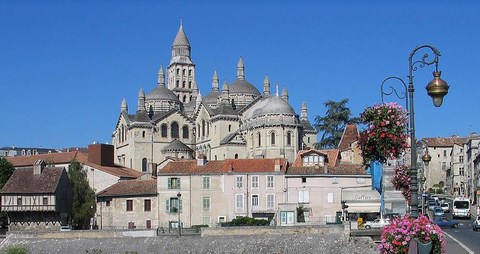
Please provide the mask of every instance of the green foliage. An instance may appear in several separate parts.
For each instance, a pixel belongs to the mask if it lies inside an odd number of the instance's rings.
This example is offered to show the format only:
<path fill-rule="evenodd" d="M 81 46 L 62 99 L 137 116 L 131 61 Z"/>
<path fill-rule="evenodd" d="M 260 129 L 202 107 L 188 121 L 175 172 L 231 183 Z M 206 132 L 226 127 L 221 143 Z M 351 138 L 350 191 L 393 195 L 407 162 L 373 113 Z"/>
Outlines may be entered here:
<path fill-rule="evenodd" d="M 6 249 L 4 253 L 7 254 L 26 254 L 28 253 L 28 249 L 26 247 L 20 246 L 13 246 L 6 248 Z"/>
<path fill-rule="evenodd" d="M 95 194 L 93 189 L 89 186 L 86 173 L 83 169 L 81 164 L 75 161 L 72 161 L 69 166 L 68 174 L 69 174 L 73 192 L 72 209 L 72 215 L 73 227 L 76 229 L 85 229 L 89 228 L 90 220 L 94 215 L 96 205 L 94 196 Z"/>
<path fill-rule="evenodd" d="M 4 188 L 3 187 L 6 183 L 10 177 L 13 173 L 15 169 L 13 165 L 6 159 L 4 157 L 0 157 L 0 188 Z"/>
<path fill-rule="evenodd" d="M 269 221 L 268 220 L 260 219 L 256 219 L 248 217 L 238 217 L 232 220 L 233 221 L 221 223 L 222 228 L 223 227 L 238 226 L 267 226 L 269 225 Z"/>
<path fill-rule="evenodd" d="M 321 138 L 319 142 L 315 144 L 315 148 L 319 149 L 324 148 L 326 149 L 331 148 L 337 148 L 340 141 L 347 123 L 359 123 L 361 118 L 350 118 L 351 114 L 350 109 L 345 105 L 350 101 L 346 98 L 338 102 L 330 100 L 324 103 L 324 104 L 327 109 L 325 117 L 316 116 L 314 126 L 318 132 L 322 132 Z"/>
<path fill-rule="evenodd" d="M 6 159 L 2 157 L 0 159 L 0 188 L 3 188 L 6 183 L 13 173 L 15 169 L 13 165 Z M 0 212 L 0 227 L 5 227 L 8 223 L 8 217 L 6 212 Z"/>

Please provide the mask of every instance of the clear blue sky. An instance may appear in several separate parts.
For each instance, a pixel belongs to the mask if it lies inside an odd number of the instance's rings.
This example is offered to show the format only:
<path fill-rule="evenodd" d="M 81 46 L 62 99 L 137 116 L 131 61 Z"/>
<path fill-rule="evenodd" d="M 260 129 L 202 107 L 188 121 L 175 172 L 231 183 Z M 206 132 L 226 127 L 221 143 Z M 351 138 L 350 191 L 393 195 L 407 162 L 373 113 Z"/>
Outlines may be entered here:
<path fill-rule="evenodd" d="M 441 108 L 435 108 L 425 90 L 425 86 L 432 78 L 433 66 L 415 72 L 415 114 L 417 137 L 445 137 L 454 134 L 465 136 L 474 131 L 480 132 L 480 119 L 478 112 L 480 101 L 480 83 L 477 75 L 480 68 L 480 5 L 478 1 L 238 1 L 7 1 L 0 2 L 0 106 L 2 113 L 0 120 L 0 146 L 38 146 L 56 148 L 76 146 L 86 146 L 94 141 L 111 143 L 111 136 L 120 112 L 121 98 L 126 97 L 131 114 L 136 110 L 138 90 L 143 86 L 147 93 L 156 86 L 157 72 L 161 64 L 168 66 L 173 41 L 181 19 L 192 47 L 192 57 L 197 69 L 197 82 L 203 95 L 210 91 L 212 74 L 216 69 L 222 84 L 225 79 L 230 83 L 236 78 L 236 65 L 240 56 L 244 58 L 246 78 L 261 91 L 265 73 L 273 84 L 277 81 L 288 89 L 292 106 L 298 113 L 303 100 L 308 104 L 308 115 L 312 124 L 316 115 L 324 116 L 326 109 L 323 104 L 328 100 L 350 99 L 348 105 L 354 116 L 358 116 L 364 108 L 380 102 L 380 85 L 383 79 L 391 75 L 397 75 L 407 80 L 409 54 L 417 45 L 430 44 L 441 50 L 440 65 L 443 79 L 450 83 L 450 90 Z M 393 97 L 386 97 L 389 101 L 398 100 Z"/>

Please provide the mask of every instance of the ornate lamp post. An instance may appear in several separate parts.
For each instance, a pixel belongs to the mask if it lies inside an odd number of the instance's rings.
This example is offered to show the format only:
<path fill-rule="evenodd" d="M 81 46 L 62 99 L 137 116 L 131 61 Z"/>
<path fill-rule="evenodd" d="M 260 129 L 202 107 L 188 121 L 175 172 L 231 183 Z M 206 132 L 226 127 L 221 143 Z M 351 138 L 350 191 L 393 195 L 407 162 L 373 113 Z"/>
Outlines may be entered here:
<path fill-rule="evenodd" d="M 423 147 L 426 147 L 423 149 L 425 149 L 424 153 L 421 159 L 423 160 L 424 166 L 421 174 L 420 175 L 421 192 L 420 192 L 422 196 L 421 199 L 421 210 L 424 215 L 425 213 L 425 199 L 424 201 L 425 196 L 424 194 L 426 190 L 425 191 L 425 186 L 426 178 L 425 173 L 426 169 L 430 162 L 432 157 L 429 155 L 428 148 L 428 143 L 426 140 L 422 139 L 417 142 L 417 144 Z"/>
<path fill-rule="evenodd" d="M 415 71 L 420 67 L 421 68 L 435 64 L 435 70 L 433 73 L 434 79 L 427 84 L 426 88 L 428 95 L 432 97 L 434 106 L 439 107 L 442 105 L 444 96 L 448 93 L 449 86 L 445 81 L 440 78 L 441 73 L 438 69 L 439 58 L 441 54 L 437 49 L 429 45 L 421 45 L 423 46 L 418 46 L 409 54 L 409 65 L 408 88 L 401 78 L 393 76 L 388 78 L 383 81 L 381 89 L 383 103 L 383 95 L 388 95 L 394 93 L 401 99 L 405 98 L 409 115 L 409 131 L 410 135 L 411 161 L 410 165 L 411 171 L 410 189 L 411 193 L 410 206 L 410 213 L 412 217 L 418 217 L 418 181 L 417 158 L 414 117 L 414 102 L 413 98 L 414 92 L 413 72 Z M 393 87 L 390 87 L 391 92 L 385 92 L 383 87 L 386 81 L 391 79 L 395 79 L 402 82 L 408 93 L 408 98 L 405 93 L 399 95 Z M 433 59 L 429 59 L 429 54 L 425 53 L 421 59 L 414 62 L 413 59 L 414 55 L 421 49 L 426 49 L 433 52 Z"/>

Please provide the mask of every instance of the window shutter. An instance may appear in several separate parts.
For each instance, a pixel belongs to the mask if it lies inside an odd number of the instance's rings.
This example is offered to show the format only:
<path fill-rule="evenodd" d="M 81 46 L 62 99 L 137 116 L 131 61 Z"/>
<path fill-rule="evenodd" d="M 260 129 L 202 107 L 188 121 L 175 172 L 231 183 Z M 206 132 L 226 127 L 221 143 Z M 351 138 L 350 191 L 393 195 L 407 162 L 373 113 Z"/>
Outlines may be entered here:
<path fill-rule="evenodd" d="M 177 178 L 177 182 L 178 186 L 177 184 L 177 189 L 181 189 L 181 183 L 180 178 Z"/>
<path fill-rule="evenodd" d="M 303 195 L 303 191 L 299 191 L 298 194 L 298 201 L 299 203 L 303 203 L 304 202 Z"/>
<path fill-rule="evenodd" d="M 305 203 L 309 203 L 309 191 L 305 191 L 305 198 L 304 196 L 305 200 L 304 199 Z"/>
<path fill-rule="evenodd" d="M 171 178 L 168 178 L 167 181 L 168 189 L 171 189 L 172 188 L 171 183 Z"/>
<path fill-rule="evenodd" d="M 182 209 L 182 201 L 180 198 L 179 203 L 179 210 L 181 213 Z"/>
<path fill-rule="evenodd" d="M 169 213 L 170 213 L 170 201 L 168 198 L 166 201 L 166 212 Z"/>

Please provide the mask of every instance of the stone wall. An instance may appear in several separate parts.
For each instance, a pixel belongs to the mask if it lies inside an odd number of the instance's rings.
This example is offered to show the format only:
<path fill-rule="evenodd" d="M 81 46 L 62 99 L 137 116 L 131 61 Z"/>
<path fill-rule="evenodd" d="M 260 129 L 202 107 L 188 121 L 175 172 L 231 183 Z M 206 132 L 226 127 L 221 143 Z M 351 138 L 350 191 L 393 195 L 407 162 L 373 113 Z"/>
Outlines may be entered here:
<path fill-rule="evenodd" d="M 347 236 L 344 227 L 338 225 L 322 227 L 265 227 L 223 228 L 224 235 L 219 229 L 212 229 L 202 230 L 203 236 L 181 236 L 133 237 L 133 235 L 126 235 L 124 231 L 87 231 L 53 232 L 43 234 L 37 233 L 28 234 L 24 233 L 10 233 L 0 246 L 0 253 L 10 246 L 23 246 L 32 254 L 38 253 L 65 254 L 91 253 L 112 254 L 133 253 L 137 254 L 158 253 L 166 254 L 183 253 L 230 253 L 234 254 L 253 253 L 273 253 L 277 254 L 284 253 L 308 253 L 370 254 L 377 253 L 375 244 L 369 237 L 351 238 Z"/>

